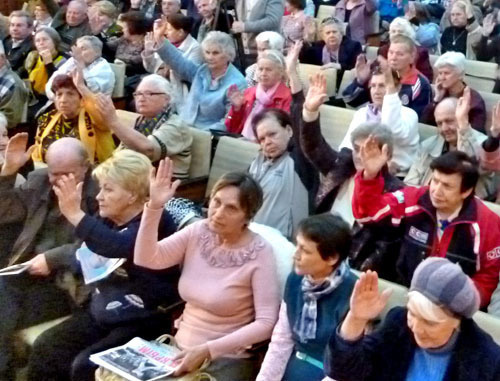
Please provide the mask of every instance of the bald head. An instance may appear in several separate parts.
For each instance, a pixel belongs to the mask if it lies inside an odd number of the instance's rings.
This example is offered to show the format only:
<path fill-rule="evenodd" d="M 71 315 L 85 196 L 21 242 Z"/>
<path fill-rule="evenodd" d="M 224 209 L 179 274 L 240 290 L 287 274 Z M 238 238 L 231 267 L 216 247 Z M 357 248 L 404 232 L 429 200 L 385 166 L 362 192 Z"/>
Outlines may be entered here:
<path fill-rule="evenodd" d="M 455 111 L 457 107 L 458 99 L 449 97 L 442 100 L 436 107 L 434 111 L 434 115 L 439 132 L 448 143 L 453 146 L 456 146 L 458 137 L 457 132 L 458 125 L 457 120 L 455 115 Z"/>
<path fill-rule="evenodd" d="M 61 176 L 73 174 L 77 182 L 83 181 L 90 164 L 88 154 L 84 146 L 78 139 L 68 137 L 64 137 L 52 143 L 49 147 L 46 154 L 46 162 L 48 166 L 49 180 L 51 184 L 55 184 L 56 182 Z"/>

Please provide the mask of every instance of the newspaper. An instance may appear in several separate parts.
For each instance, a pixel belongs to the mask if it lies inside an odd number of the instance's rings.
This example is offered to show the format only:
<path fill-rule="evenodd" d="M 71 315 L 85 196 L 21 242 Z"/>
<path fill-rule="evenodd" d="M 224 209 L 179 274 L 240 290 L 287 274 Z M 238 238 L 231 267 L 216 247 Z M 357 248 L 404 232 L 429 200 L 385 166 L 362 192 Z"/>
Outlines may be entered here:
<path fill-rule="evenodd" d="M 0 269 L 0 276 L 16 275 L 20 274 L 24 272 L 30 267 L 30 263 L 29 262 L 25 262 L 25 263 L 18 264 L 6 267 L 7 268 Z"/>
<path fill-rule="evenodd" d="M 173 358 L 181 351 L 177 348 L 170 345 L 164 345 L 157 342 L 152 342 L 136 337 L 124 345 L 98 353 L 91 355 L 90 360 L 96 364 L 101 366 L 131 381 L 145 381 L 156 380 L 171 375 L 181 361 L 173 361 Z"/>
<path fill-rule="evenodd" d="M 107 258 L 99 255 L 93 252 L 83 243 L 81 247 L 76 252 L 76 258 L 79 260 L 84 278 L 85 284 L 89 284 L 105 278 L 112 273 L 125 262 L 125 258 Z"/>

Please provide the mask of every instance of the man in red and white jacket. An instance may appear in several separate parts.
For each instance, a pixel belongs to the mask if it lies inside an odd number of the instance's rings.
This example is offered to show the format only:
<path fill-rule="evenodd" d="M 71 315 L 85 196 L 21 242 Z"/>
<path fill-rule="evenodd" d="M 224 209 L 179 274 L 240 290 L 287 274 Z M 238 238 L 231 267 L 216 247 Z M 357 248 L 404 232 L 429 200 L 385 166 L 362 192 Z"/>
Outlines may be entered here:
<path fill-rule="evenodd" d="M 353 213 L 359 223 L 375 223 L 390 216 L 394 225 L 402 225 L 404 231 L 397 268 L 404 284 L 409 284 L 415 269 L 422 260 L 429 256 L 445 257 L 461 266 L 464 272 L 472 278 L 481 295 L 481 307 L 487 306 L 498 283 L 500 267 L 500 218 L 478 199 L 473 194 L 479 175 L 477 163 L 463 152 L 451 151 L 433 160 L 430 167 L 433 171 L 431 183 L 428 187 L 407 187 L 392 193 L 383 193 L 384 181 L 378 172 L 387 162 L 389 157 L 386 146 L 380 147 L 376 141 L 368 139 L 362 147 L 360 154 L 364 170 L 356 175 L 353 199 Z"/>

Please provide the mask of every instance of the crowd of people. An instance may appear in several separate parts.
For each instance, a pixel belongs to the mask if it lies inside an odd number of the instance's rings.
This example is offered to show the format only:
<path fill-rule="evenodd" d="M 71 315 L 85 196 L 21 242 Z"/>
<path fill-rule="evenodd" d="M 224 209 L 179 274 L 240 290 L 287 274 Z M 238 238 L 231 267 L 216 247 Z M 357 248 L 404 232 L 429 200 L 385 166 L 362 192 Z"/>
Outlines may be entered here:
<path fill-rule="evenodd" d="M 234 4 L 212 0 L 31 0 L 0 20 L 0 268 L 19 264 L 24 271 L 0 279 L 0 381 L 14 381 L 19 368 L 26 367 L 27 380 L 94 380 L 97 368 L 89 356 L 126 343 L 137 336 L 150 340 L 169 332 L 181 351 L 173 379 L 202 370 L 221 381 L 495 380 L 500 380 L 500 346 L 471 319 L 478 310 L 500 317 L 500 218 L 493 203 L 500 203 L 500 102 L 490 110 L 480 90 L 467 83 L 466 68 L 472 59 L 500 63 L 500 0 L 456 0 L 235 0 Z M 178 188 L 191 189 L 195 128 L 211 135 L 214 148 L 222 135 L 253 142 L 261 148 L 245 172 L 228 172 L 217 179 L 204 206 L 179 196 Z M 325 126 L 320 116 L 323 104 L 356 109 L 339 147 L 327 143 Z M 407 306 L 393 308 L 379 321 L 390 299 L 390 290 L 379 292 L 378 277 L 409 287 Z M 65 320 L 42 333 L 27 352 L 18 338 L 19 330 L 66 316 Z M 301 74 L 301 64 L 315 65 L 318 69 L 306 82 Z M 316 18 L 320 5 L 334 5 L 331 16 Z M 420 136 L 419 122 L 436 132 L 424 139 Z M 378 47 L 376 59 L 367 59 L 368 47 Z M 328 72 L 335 70 L 337 83 L 327 83 Z M 117 380 L 115 375 L 100 372 L 99 379 Z M 352 81 L 341 87 L 342 77 L 352 73 Z M 335 88 L 338 96 L 329 100 L 328 88 Z M 132 124 L 125 121 L 123 111 L 135 118 Z M 491 91 L 500 94 L 500 78 Z"/>

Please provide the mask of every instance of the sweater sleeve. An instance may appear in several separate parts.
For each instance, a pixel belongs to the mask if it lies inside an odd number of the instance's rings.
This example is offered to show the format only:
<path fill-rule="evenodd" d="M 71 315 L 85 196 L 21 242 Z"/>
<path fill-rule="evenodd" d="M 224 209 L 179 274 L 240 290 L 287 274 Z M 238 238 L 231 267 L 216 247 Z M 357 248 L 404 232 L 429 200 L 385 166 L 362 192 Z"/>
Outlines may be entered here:
<path fill-rule="evenodd" d="M 274 257 L 272 252 L 272 248 L 269 246 L 260 252 L 257 260 L 260 262 L 255 269 L 251 279 L 252 284 L 255 315 L 254 321 L 223 337 L 213 340 L 207 342 L 212 360 L 229 353 L 244 349 L 256 343 L 269 339 L 278 316 L 279 304 L 279 285 Z"/>
<path fill-rule="evenodd" d="M 500 171 L 500 153 L 499 148 L 500 144 L 500 138 L 487 137 L 489 138 L 483 142 L 482 147 L 480 153 L 480 162 L 482 167 L 487 170 L 496 171 Z M 500 290 L 499 293 L 500 296 Z"/>
<path fill-rule="evenodd" d="M 146 203 L 140 225 L 135 245 L 134 254 L 134 262 L 136 265 L 156 270 L 168 268 L 177 265 L 182 264 L 193 230 L 197 224 L 193 224 L 170 236 L 158 242 L 158 225 L 164 209 L 150 209 Z"/>
<path fill-rule="evenodd" d="M 271 340 L 262 365 L 258 375 L 256 381 L 270 381 L 281 380 L 284 374 L 290 357 L 293 352 L 294 346 L 294 342 L 292 336 L 292 331 L 288 320 L 286 303 L 283 301 L 281 304 L 278 321 L 273 331 Z"/>
<path fill-rule="evenodd" d="M 284 3 L 280 0 L 268 0 L 266 3 L 266 9 L 264 17 L 257 20 L 248 20 L 244 22 L 244 32 L 249 33 L 258 33 L 269 30 L 274 31 L 280 30 L 279 29 L 282 17 L 284 13 Z"/>
<path fill-rule="evenodd" d="M 418 116 L 414 111 L 403 117 L 402 110 L 403 106 L 397 92 L 392 94 L 387 94 L 384 96 L 381 114 L 381 122 L 390 127 L 393 137 L 395 145 L 399 147 L 410 145 L 418 133 Z"/>
<path fill-rule="evenodd" d="M 192 82 L 199 67 L 199 65 L 188 59 L 183 56 L 182 52 L 175 47 L 166 39 L 164 43 L 157 51 L 158 54 L 163 61 L 169 66 L 185 81 Z"/>

